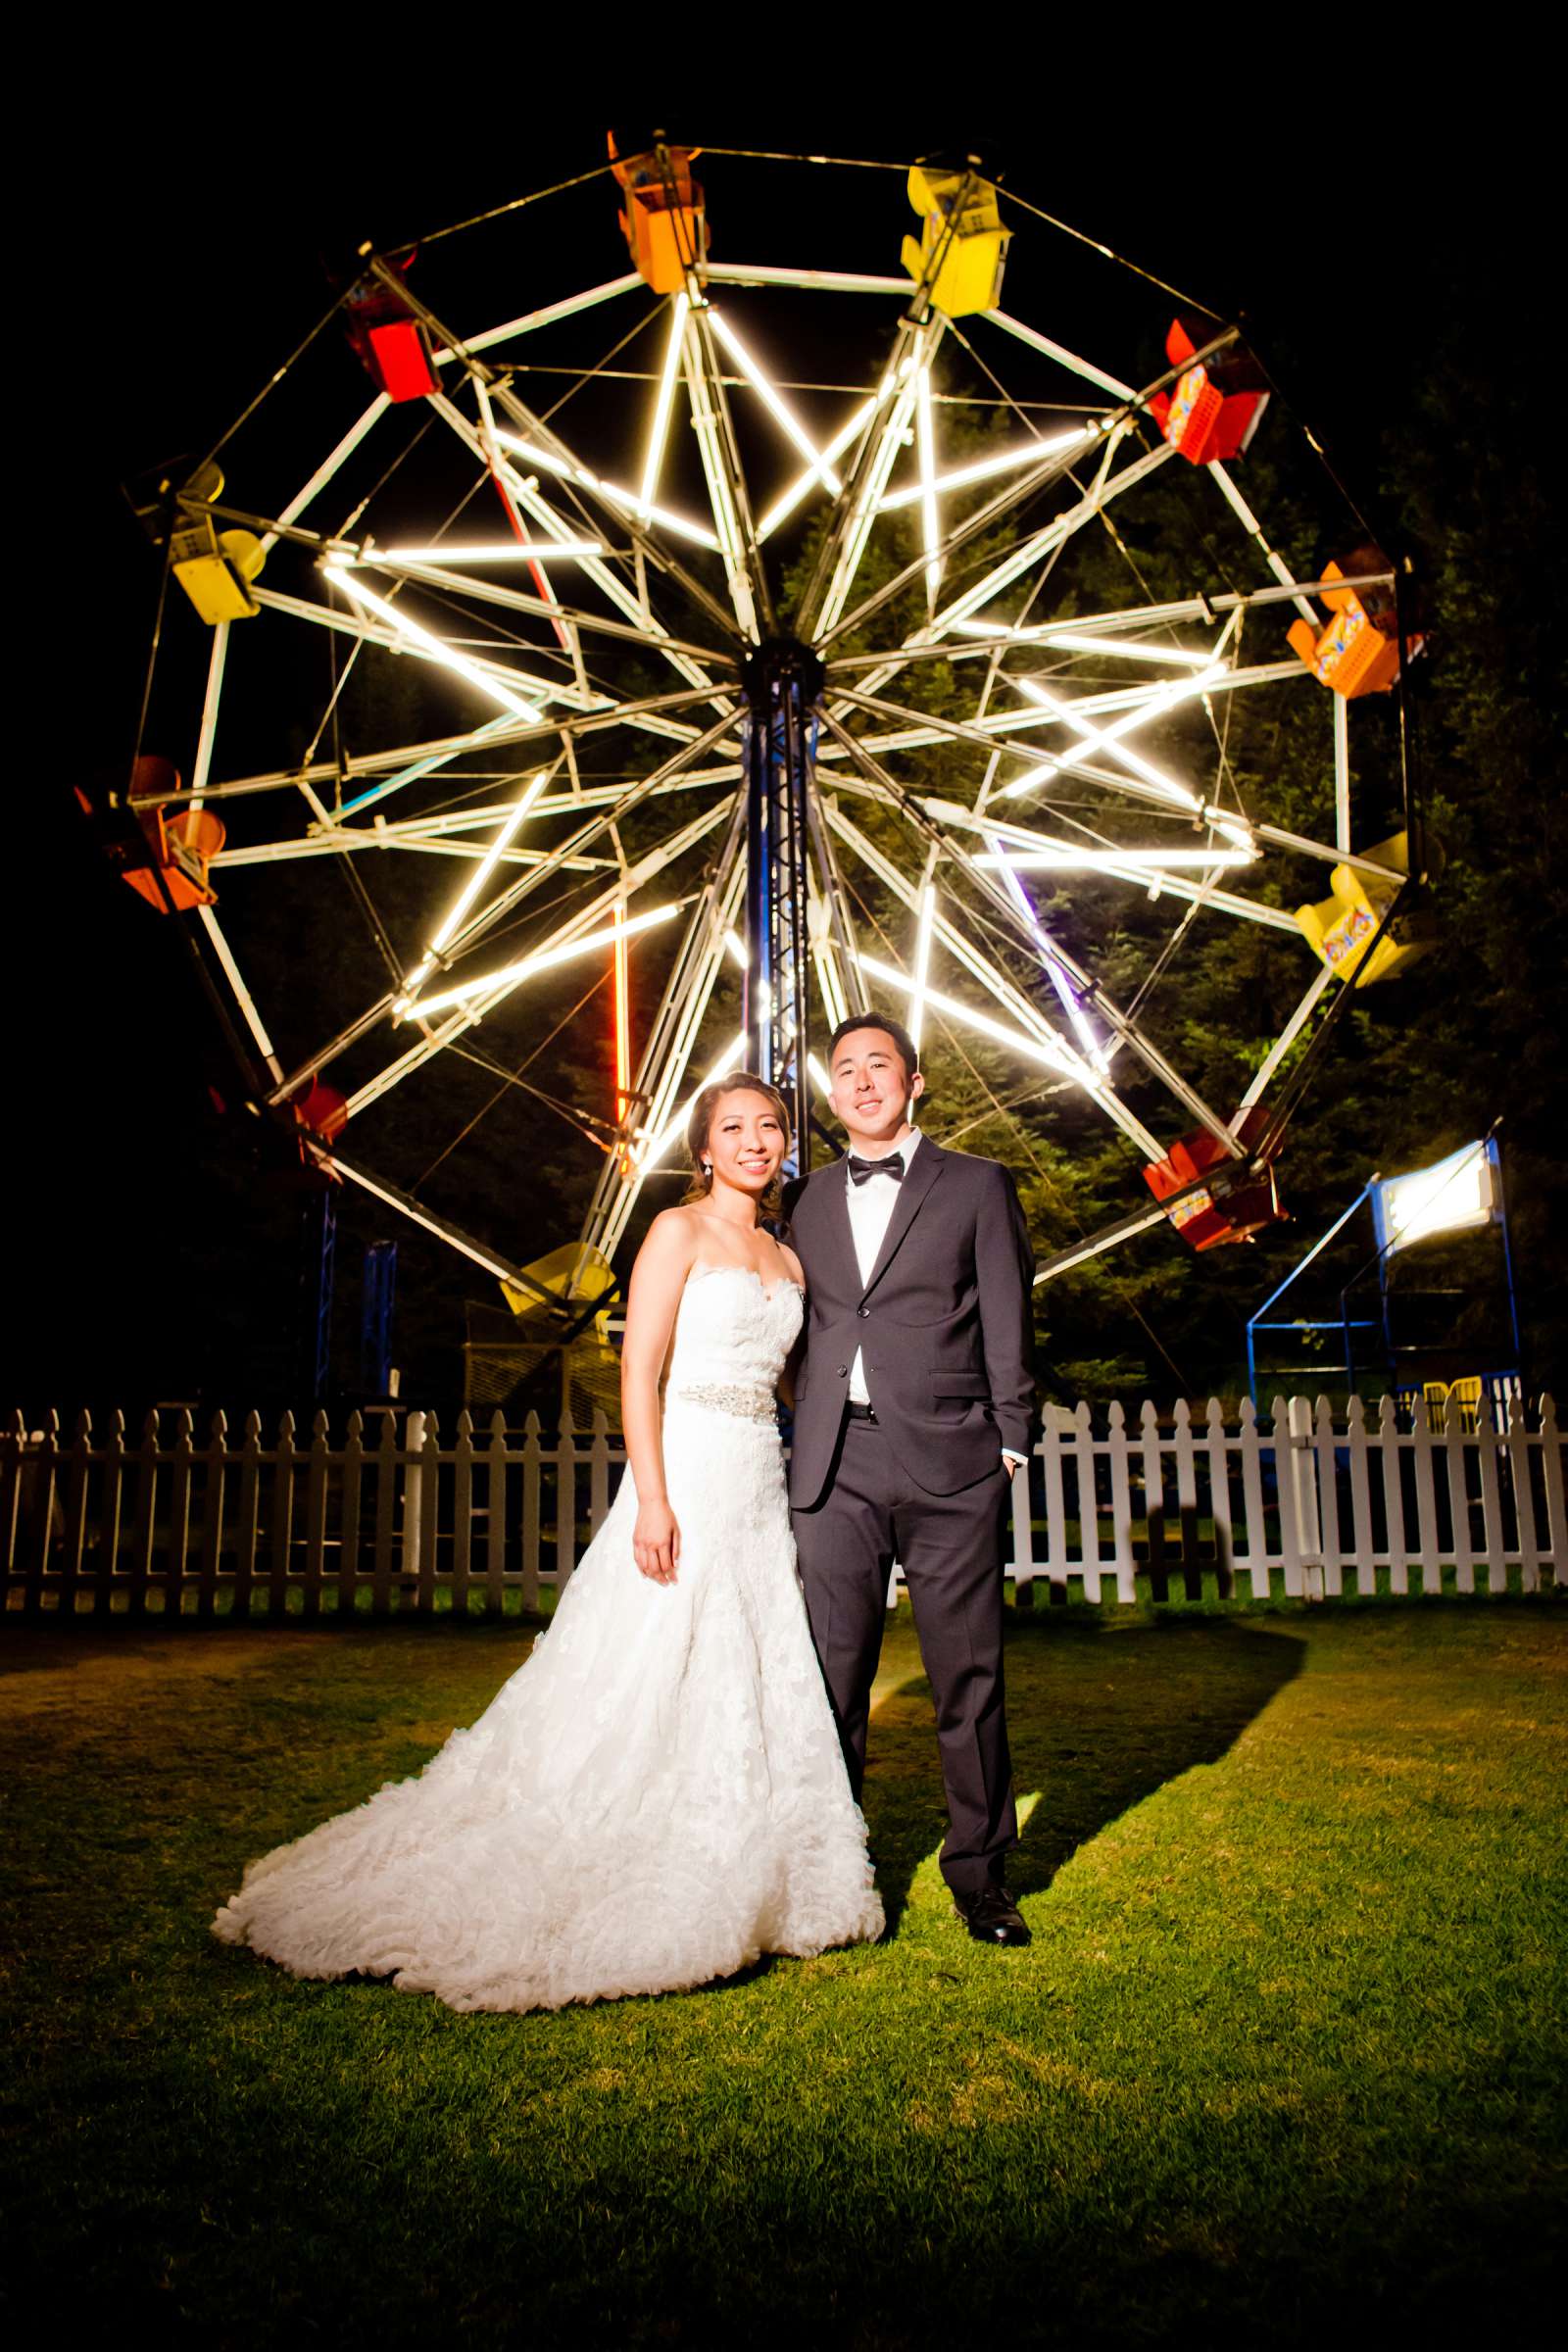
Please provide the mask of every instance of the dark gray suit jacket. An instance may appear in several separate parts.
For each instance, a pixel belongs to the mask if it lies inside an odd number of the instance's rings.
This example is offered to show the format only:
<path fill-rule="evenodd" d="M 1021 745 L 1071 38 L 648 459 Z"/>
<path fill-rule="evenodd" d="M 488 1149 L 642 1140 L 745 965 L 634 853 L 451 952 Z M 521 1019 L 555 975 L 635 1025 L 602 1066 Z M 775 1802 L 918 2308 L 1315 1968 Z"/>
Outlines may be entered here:
<path fill-rule="evenodd" d="M 795 1184 L 785 1198 L 791 1239 L 807 1274 L 809 1306 L 796 1380 L 790 1496 L 797 1509 L 815 1505 L 830 1478 L 855 1351 L 863 1350 L 867 1391 L 896 1458 L 914 1483 L 929 1494 L 953 1494 L 995 1471 L 1002 1447 L 1023 1454 L 1030 1444 L 1034 1409 L 1031 1298 L 1035 1260 L 1010 1172 L 996 1161 L 944 1150 L 922 1135 L 868 1282 L 861 1284 L 847 1205 L 848 1171 L 841 1161 Z"/>

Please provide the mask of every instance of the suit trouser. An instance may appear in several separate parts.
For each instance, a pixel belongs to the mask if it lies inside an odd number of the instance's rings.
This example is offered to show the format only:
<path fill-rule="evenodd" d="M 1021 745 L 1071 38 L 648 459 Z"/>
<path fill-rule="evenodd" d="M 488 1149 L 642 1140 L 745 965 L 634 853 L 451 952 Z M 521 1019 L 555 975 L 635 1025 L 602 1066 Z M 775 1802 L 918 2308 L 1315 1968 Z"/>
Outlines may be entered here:
<path fill-rule="evenodd" d="M 1004 1853 L 1017 1837 L 1005 1721 L 1002 1642 L 1003 1597 L 999 1520 L 1007 1486 L 1004 1470 L 953 1494 L 937 1495 L 918 1488 L 901 1468 L 882 1429 L 876 1423 L 846 1417 L 829 1485 L 817 1504 L 791 1514 L 811 1630 L 836 1720 L 853 1790 L 858 1800 L 863 1778 L 870 1694 L 883 1636 L 888 1579 L 895 1558 L 903 1565 L 927 1677 L 932 1685 L 950 1826 L 940 1861 L 953 1889 L 967 1893 L 1002 1876 Z"/>

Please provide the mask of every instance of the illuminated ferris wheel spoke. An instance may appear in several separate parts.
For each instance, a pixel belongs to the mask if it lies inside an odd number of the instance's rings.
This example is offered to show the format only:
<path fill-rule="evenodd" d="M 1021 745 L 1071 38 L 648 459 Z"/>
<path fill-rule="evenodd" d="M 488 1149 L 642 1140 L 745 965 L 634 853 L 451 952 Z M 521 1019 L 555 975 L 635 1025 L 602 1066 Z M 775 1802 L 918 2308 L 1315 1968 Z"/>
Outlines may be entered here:
<path fill-rule="evenodd" d="M 208 787 L 209 799 L 241 799 L 290 790 L 302 780 L 314 783 L 352 780 L 393 771 L 384 790 L 476 751 L 487 752 L 564 742 L 625 725 L 667 734 L 671 728 L 655 722 L 662 714 L 709 704 L 713 699 L 710 688 L 681 690 L 552 720 L 520 721 L 508 715 L 459 734 L 371 753 L 346 755 L 342 763 L 319 760 L 296 769 L 275 770 L 222 780 Z M 382 796 L 379 791 L 344 805 L 342 815 Z M 681 724 L 675 731 L 683 742 L 698 743 L 698 732 Z M 155 796 L 143 801 L 132 798 L 131 807 L 162 805 Z M 662 787 L 669 771 L 661 770 L 657 784 Z M 701 739 L 713 742 L 715 730 Z"/>
<path fill-rule="evenodd" d="M 1129 854 L 1111 849 L 1084 854 L 1083 871 L 1102 871 L 1148 891 L 1152 886 L 1159 892 L 1292 936 L 1299 936 L 1295 917 L 1277 906 L 1213 888 L 1211 881 L 1192 882 L 1180 868 L 1184 855 L 1200 860 L 1207 877 L 1224 870 L 1229 865 L 1256 862 L 1234 847 L 1219 851 L 1211 847 L 1200 851 L 1171 853 L 1150 848 Z M 923 806 L 946 824 L 991 836 L 1021 853 L 1020 865 L 1038 855 L 1043 867 L 1071 855 L 1075 846 L 1019 826 L 1000 822 L 989 810 L 982 815 L 952 803 L 929 799 Z"/>
<path fill-rule="evenodd" d="M 574 296 L 566 297 L 466 338 L 462 354 L 444 345 L 432 351 L 434 366 L 443 368 L 466 365 L 466 356 L 492 349 L 507 341 L 516 339 L 584 313 L 623 293 L 645 290 L 642 278 L 633 270 Z"/>
<path fill-rule="evenodd" d="M 1218 1140 L 1229 1154 L 1244 1156 L 1220 1117 L 1188 1083 L 1134 1020 L 1117 1006 L 1104 990 L 1082 976 L 1091 991 L 1094 1006 L 1182 1106 Z M 955 862 L 979 882 L 986 897 L 1001 907 L 1010 929 L 1020 934 L 1027 945 L 1033 946 L 1028 923 L 1020 921 L 1017 906 L 999 878 L 987 872 L 941 825 L 922 811 L 923 820 L 944 840 Z M 907 803 L 909 798 L 828 714 L 824 720 L 851 750 L 852 757 L 890 797 Z M 1175 876 L 1167 887 L 1182 888 Z"/>
<path fill-rule="evenodd" d="M 538 942 L 528 955 L 490 977 L 435 1026 L 349 1098 L 349 1115 L 357 1115 L 384 1097 L 458 1037 L 484 1020 L 529 979 L 561 960 L 562 952 L 580 945 L 585 934 L 605 933 L 594 945 L 609 945 L 615 907 L 625 892 L 639 888 L 716 827 L 729 812 L 723 805 L 703 812 L 677 835 L 581 906 Z M 487 929 L 515 902 L 503 893 L 487 911 Z M 407 1018 L 417 1023 L 422 1017 L 418 1004 L 407 1006 Z M 393 995 L 385 1009 L 396 1018 L 401 998 Z"/>
<path fill-rule="evenodd" d="M 893 395 L 886 415 L 873 417 L 840 497 L 802 606 L 800 631 L 820 651 L 829 647 L 869 540 L 894 466 L 910 427 L 917 391 L 918 370 L 932 366 L 944 327 L 939 314 L 924 322 L 903 321 L 882 380 Z"/>
<path fill-rule="evenodd" d="M 1134 388 L 1033 327 L 999 310 L 992 310 L 985 314 L 989 321 L 1007 335 L 1054 360 L 1068 371 L 1109 393 L 1120 403 L 1136 403 L 1140 396 Z"/>
<path fill-rule="evenodd" d="M 578 607 L 554 604 L 501 582 L 447 568 L 439 549 L 427 560 L 392 556 L 383 550 L 371 549 L 356 554 L 356 566 L 380 570 L 441 589 L 446 593 L 537 618 L 558 616 L 575 631 L 643 646 L 647 644 L 648 627 L 585 612 Z M 662 642 L 672 652 L 685 655 L 704 665 L 733 662 L 733 655 L 666 634 Z M 594 696 L 600 702 L 613 698 Z"/>
<path fill-rule="evenodd" d="M 518 434 L 497 428 L 499 476 L 524 513 L 550 537 L 564 543 L 581 535 L 540 493 L 530 477 L 517 471 L 511 460 L 517 456 L 555 470 L 575 489 L 610 504 L 621 526 L 658 564 L 685 583 L 688 575 L 650 531 L 638 525 L 630 497 L 624 507 L 607 497 L 607 487 L 506 388 L 496 395 L 514 422 L 527 437 L 518 448 Z M 667 643 L 668 632 L 647 612 L 633 585 L 623 581 L 601 557 L 579 559 L 583 576 L 594 583 L 623 617 L 640 625 L 646 643 L 651 638 L 681 674 L 697 684 L 706 676 L 702 666 Z M 481 433 L 451 401 L 434 395 L 429 404 L 485 467 L 492 470 Z"/>
<path fill-rule="evenodd" d="M 270 531 L 264 535 L 263 546 L 270 551 L 280 531 L 298 522 L 319 494 L 337 475 L 392 404 L 383 392 L 371 403 L 294 497 L 282 510 Z"/>
<path fill-rule="evenodd" d="M 710 326 L 704 308 L 691 308 L 684 322 L 683 363 L 691 416 L 736 623 L 743 639 L 756 641 L 772 620 L 771 600 L 757 541 L 721 376 L 712 352 Z"/>
<path fill-rule="evenodd" d="M 1082 448 L 1082 439 L 1074 436 L 1072 446 L 1060 448 L 1042 443 L 1034 466 L 1018 469 L 1016 477 L 944 535 L 937 520 L 938 484 L 933 470 L 928 483 L 922 464 L 918 496 L 925 511 L 925 544 L 920 556 L 903 568 L 853 611 L 825 626 L 824 644 L 830 647 L 835 637 L 861 628 L 925 571 L 946 569 L 969 542 L 1001 524 L 1014 512 L 1070 471 L 1074 447 Z M 928 367 L 915 369 L 915 414 L 920 415 L 922 386 L 927 386 L 927 425 L 916 434 L 916 443 L 929 442 Z M 885 493 L 878 501 L 879 512 L 887 509 L 889 502 Z M 927 624 L 929 631 L 939 627 L 935 616 Z"/>
<path fill-rule="evenodd" d="M 1051 1024 L 1031 998 L 993 960 L 976 949 L 961 927 L 949 917 L 933 891 L 929 911 L 931 935 L 998 1004 L 1010 1012 L 1017 1026 L 1031 1037 L 1034 1047 L 1050 1051 L 1062 1074 L 1080 1083 L 1089 1083 L 1087 1067 L 1068 1041 Z M 890 895 L 922 924 L 928 912 L 922 897 L 927 885 L 910 878 L 840 810 L 832 818 L 835 833 Z M 863 949 L 855 949 L 855 959 L 862 970 L 868 968 Z M 940 854 L 943 845 L 939 837 L 931 846 Z"/>

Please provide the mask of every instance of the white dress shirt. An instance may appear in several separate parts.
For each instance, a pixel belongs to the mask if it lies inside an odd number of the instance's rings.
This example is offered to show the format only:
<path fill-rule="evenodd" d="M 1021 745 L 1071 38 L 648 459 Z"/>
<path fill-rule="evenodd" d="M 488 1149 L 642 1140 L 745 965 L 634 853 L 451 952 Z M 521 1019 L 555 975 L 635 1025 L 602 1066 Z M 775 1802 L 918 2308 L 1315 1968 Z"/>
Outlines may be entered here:
<path fill-rule="evenodd" d="M 872 1175 L 859 1185 L 853 1183 L 846 1163 L 845 1183 L 852 1237 L 862 1286 L 869 1281 L 900 1197 L 902 1182 Z M 857 1349 L 850 1375 L 849 1394 L 851 1401 L 861 1405 L 871 1402 L 865 1381 L 861 1350 Z M 906 1178 L 919 1142 L 918 1131 L 911 1131 L 893 1149 L 903 1160 Z"/>

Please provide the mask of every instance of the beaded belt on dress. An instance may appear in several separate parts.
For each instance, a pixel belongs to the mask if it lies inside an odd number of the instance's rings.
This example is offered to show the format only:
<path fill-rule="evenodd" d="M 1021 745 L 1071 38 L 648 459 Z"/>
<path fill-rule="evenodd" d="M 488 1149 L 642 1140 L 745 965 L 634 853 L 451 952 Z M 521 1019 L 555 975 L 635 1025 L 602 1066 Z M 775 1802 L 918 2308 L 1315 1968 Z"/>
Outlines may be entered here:
<path fill-rule="evenodd" d="M 738 1384 L 693 1382 L 668 1392 L 670 1400 L 689 1402 L 737 1417 L 772 1424 L 776 1417 L 776 1404 L 774 1395 L 767 1389 Z"/>

